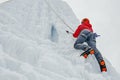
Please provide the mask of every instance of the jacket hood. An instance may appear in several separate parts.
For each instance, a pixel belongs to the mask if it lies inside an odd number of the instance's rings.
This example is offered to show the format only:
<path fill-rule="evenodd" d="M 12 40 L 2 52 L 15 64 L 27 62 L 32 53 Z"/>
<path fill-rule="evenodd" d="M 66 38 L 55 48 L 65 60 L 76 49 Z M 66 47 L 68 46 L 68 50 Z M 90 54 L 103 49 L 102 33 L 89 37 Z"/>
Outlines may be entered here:
<path fill-rule="evenodd" d="M 88 26 L 88 27 L 92 27 L 92 24 L 91 26 L 90 22 L 88 18 L 84 18 L 81 22 L 82 24 Z"/>

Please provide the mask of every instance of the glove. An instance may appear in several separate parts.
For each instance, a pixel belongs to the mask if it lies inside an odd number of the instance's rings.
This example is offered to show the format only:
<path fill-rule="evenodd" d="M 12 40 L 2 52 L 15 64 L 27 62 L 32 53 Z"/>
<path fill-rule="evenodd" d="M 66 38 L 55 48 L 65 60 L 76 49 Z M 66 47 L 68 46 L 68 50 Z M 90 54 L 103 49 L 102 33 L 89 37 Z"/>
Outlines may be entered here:
<path fill-rule="evenodd" d="M 94 37 L 99 37 L 101 36 L 96 33 L 94 33 Z"/>

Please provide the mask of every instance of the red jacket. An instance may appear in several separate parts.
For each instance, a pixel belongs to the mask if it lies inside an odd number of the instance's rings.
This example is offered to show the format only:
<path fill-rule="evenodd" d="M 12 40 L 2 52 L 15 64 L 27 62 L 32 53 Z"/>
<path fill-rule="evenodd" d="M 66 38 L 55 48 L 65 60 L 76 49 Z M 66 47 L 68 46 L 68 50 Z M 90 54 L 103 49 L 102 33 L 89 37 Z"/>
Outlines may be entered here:
<path fill-rule="evenodd" d="M 76 38 L 78 37 L 82 30 L 87 29 L 91 31 L 92 32 L 93 32 L 92 25 L 88 22 L 84 22 L 80 25 L 79 25 L 75 32 L 73 33 L 73 37 Z"/>

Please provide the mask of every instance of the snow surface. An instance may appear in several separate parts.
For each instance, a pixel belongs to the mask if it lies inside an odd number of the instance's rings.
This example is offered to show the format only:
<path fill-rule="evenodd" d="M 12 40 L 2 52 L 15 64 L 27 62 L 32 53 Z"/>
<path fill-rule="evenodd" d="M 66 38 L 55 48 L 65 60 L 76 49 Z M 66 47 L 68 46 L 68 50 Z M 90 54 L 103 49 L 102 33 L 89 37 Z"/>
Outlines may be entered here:
<path fill-rule="evenodd" d="M 10 0 L 0 0 L 0 3 L 4 3 L 5 2 Z"/>
<path fill-rule="evenodd" d="M 108 70 L 109 71 L 105 73 L 101 73 L 97 62 L 94 56 L 95 55 L 89 56 L 86 60 L 82 57 L 79 56 L 81 52 L 82 51 L 76 50 L 73 47 L 73 46 L 75 39 L 73 39 L 71 35 L 66 34 L 65 30 L 69 30 L 69 29 L 56 15 L 51 9 L 51 7 L 55 10 L 60 17 L 75 30 L 79 23 L 79 22 L 69 6 L 64 2 L 60 0 L 48 0 L 48 1 L 50 5 L 49 7 L 45 0 L 12 0 L 7 2 L 0 5 L 0 80 L 119 80 L 120 76 L 112 66 L 109 61 L 105 59 Z"/>

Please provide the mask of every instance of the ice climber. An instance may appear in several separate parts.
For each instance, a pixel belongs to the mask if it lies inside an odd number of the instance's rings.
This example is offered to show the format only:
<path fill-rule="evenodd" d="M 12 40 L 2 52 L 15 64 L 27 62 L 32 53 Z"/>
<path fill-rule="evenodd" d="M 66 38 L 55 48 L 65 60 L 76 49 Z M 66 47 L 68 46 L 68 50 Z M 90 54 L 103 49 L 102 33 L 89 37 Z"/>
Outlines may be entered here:
<path fill-rule="evenodd" d="M 100 52 L 96 47 L 96 37 L 97 37 L 99 36 L 95 33 L 93 31 L 92 24 L 91 26 L 90 22 L 88 18 L 83 18 L 85 19 L 82 19 L 81 23 L 73 34 L 73 37 L 76 38 L 77 38 L 74 44 L 74 48 L 80 50 L 82 50 L 86 53 L 88 53 L 83 55 L 86 59 L 87 58 L 89 54 L 94 54 L 99 64 L 104 66 L 105 64 L 105 63 L 102 56 Z M 106 72 L 107 71 L 106 66 L 101 69 L 102 73 L 104 70 Z"/>

